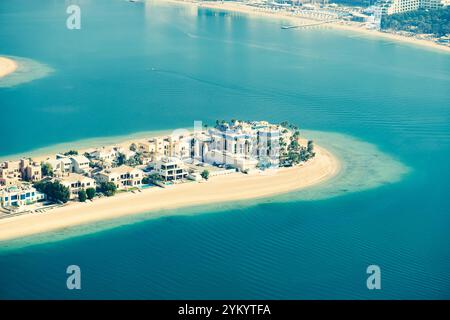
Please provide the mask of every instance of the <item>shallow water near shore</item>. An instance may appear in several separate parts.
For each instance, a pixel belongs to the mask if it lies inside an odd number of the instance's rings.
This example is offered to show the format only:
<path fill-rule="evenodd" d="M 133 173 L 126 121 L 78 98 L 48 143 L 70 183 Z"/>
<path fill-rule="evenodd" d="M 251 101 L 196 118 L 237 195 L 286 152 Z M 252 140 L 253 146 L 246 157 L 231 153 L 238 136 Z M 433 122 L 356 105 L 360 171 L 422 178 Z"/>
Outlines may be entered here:
<path fill-rule="evenodd" d="M 0 112 L 10 120 L 2 122 L 0 157 L 52 146 L 99 137 L 125 136 L 134 133 L 192 126 L 194 119 L 213 124 L 216 119 L 262 119 L 274 122 L 289 121 L 300 126 L 302 132 L 337 154 L 347 163 L 339 176 L 325 184 L 298 192 L 259 201 L 175 210 L 173 215 L 152 219 L 146 214 L 71 231 L 27 239 L 28 243 L 3 244 L 0 256 L 0 299 L 86 298 L 173 299 L 234 299 L 450 299 L 450 199 L 447 194 L 450 189 L 450 92 L 450 55 L 349 32 L 317 29 L 289 32 L 280 28 L 283 22 L 157 2 L 135 3 L 105 0 L 81 3 L 84 18 L 80 33 L 65 29 L 65 3 L 52 1 L 0 0 L 0 38 L 3 54 L 29 58 L 46 64 L 55 70 L 48 76 L 15 86 L 0 89 Z M 372 264 L 380 265 L 382 273 L 382 291 L 369 291 L 366 286 L 366 267 Z M 66 266 L 78 264 L 82 271 L 82 291 L 66 290 Z"/>
<path fill-rule="evenodd" d="M 36 80 L 47 76 L 53 72 L 53 69 L 47 65 L 28 58 L 19 57 L 13 56 L 3 56 L 15 61 L 17 65 L 17 69 L 13 72 L 4 77 L 0 78 L 0 88 L 6 88 L 13 87 L 18 85 Z"/>

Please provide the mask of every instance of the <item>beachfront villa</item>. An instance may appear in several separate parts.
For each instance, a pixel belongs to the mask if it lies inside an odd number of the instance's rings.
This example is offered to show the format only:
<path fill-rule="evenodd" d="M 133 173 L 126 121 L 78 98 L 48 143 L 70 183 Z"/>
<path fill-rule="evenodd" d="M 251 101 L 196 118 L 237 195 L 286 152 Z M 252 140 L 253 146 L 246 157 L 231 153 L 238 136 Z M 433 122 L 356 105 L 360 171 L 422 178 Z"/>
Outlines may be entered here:
<path fill-rule="evenodd" d="M 182 159 L 190 157 L 191 153 L 191 137 L 179 136 L 169 136 L 165 137 L 158 137 L 152 138 L 148 140 L 139 142 L 137 145 L 139 151 L 150 156 L 152 161 L 157 161 L 161 159 L 161 157 L 176 157 Z"/>
<path fill-rule="evenodd" d="M 239 121 L 232 121 L 231 124 L 224 122 L 216 124 L 215 128 L 210 128 L 207 133 L 194 136 L 194 148 L 193 153 L 195 158 L 210 164 L 231 166 L 243 172 L 257 168 L 261 162 L 265 162 L 268 167 L 275 167 L 279 165 L 280 152 L 283 150 L 280 146 L 280 139 L 288 142 L 292 135 L 291 131 L 286 129 L 279 125 L 271 124 L 265 121 L 255 121 L 251 122 Z M 205 140 L 205 134 L 209 139 Z"/>
<path fill-rule="evenodd" d="M 171 181 L 185 179 L 188 175 L 185 165 L 183 161 L 177 158 L 173 157 L 164 157 L 156 163 L 155 172 L 159 174 L 163 181 Z"/>
<path fill-rule="evenodd" d="M 54 159 L 48 159 L 44 161 L 44 163 L 49 164 L 51 167 L 53 171 L 53 175 L 56 176 L 62 176 L 72 172 L 72 162 L 69 157 L 59 154 L 57 154 Z"/>
<path fill-rule="evenodd" d="M 61 154 L 57 154 L 54 159 L 48 159 L 43 162 L 51 166 L 54 176 L 59 177 L 65 176 L 71 173 L 86 173 L 90 171 L 89 164 L 89 159 L 82 155 L 78 155 L 66 156 Z"/>
<path fill-rule="evenodd" d="M 25 183 L 18 183 L 14 185 L 0 187 L 0 206 L 4 208 L 16 207 L 20 207 L 26 205 L 32 204 L 45 199 L 45 195 L 37 191 L 31 184 Z"/>
<path fill-rule="evenodd" d="M 111 163 L 116 160 L 118 156 L 118 152 L 115 148 L 111 147 L 104 147 L 96 149 L 94 151 L 90 153 L 90 156 L 94 159 L 107 162 L 111 162 Z"/>
<path fill-rule="evenodd" d="M 96 188 L 96 180 L 92 178 L 76 173 L 69 173 L 68 175 L 57 178 L 55 180 L 60 182 L 64 186 L 68 188 L 70 193 L 70 199 L 74 199 L 78 197 L 78 192 L 81 190 L 85 190 L 88 188 Z"/>
<path fill-rule="evenodd" d="M 144 176 L 144 172 L 142 170 L 125 165 L 121 166 L 104 170 L 98 173 L 95 177 L 98 183 L 107 182 L 111 182 L 115 184 L 118 190 L 125 189 L 132 187 L 140 187 L 142 184 L 142 180 Z"/>

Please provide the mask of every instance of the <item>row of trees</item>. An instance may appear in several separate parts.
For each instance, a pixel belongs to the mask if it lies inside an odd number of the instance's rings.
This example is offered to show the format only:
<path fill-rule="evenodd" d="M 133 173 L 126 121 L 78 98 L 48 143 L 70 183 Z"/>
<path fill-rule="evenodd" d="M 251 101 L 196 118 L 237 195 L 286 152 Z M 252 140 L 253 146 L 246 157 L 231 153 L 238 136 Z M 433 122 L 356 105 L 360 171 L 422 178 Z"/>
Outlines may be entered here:
<path fill-rule="evenodd" d="M 84 202 L 88 199 L 91 200 L 95 197 L 96 193 L 96 190 L 93 188 L 87 188 L 86 190 L 82 189 L 78 192 L 78 198 L 80 202 Z"/>
<path fill-rule="evenodd" d="M 48 199 L 55 202 L 64 203 L 68 202 L 70 198 L 70 189 L 63 185 L 58 181 L 41 180 L 41 181 L 35 183 L 34 187 L 39 191 L 46 194 Z M 81 189 L 78 193 L 78 198 L 80 202 L 85 202 L 87 199 L 92 200 L 96 196 L 97 190 L 94 188 L 88 188 L 86 189 Z M 106 183 L 101 183 L 99 187 L 97 188 L 99 192 L 101 192 L 107 196 L 113 196 L 117 189 L 114 183 L 110 182 L 104 182 Z"/>
<path fill-rule="evenodd" d="M 291 141 L 287 148 L 288 150 L 287 155 L 284 160 L 284 165 L 290 166 L 295 165 L 308 160 L 315 156 L 314 148 L 314 144 L 312 140 L 309 140 L 306 147 L 301 146 L 298 142 L 298 138 L 291 137 Z"/>
<path fill-rule="evenodd" d="M 381 28 L 386 30 L 387 29 L 406 31 L 421 34 L 433 34 L 437 36 L 442 36 L 450 34 L 450 7 L 433 10 L 421 10 L 401 13 L 383 17 L 381 24 Z"/>

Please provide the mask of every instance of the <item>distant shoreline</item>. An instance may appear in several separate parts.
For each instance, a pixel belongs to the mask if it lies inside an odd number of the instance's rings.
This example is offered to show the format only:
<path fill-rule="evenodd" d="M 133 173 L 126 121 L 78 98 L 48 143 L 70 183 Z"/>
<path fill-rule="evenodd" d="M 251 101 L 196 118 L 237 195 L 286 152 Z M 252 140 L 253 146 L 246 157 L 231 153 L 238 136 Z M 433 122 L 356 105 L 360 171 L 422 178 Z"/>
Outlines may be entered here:
<path fill-rule="evenodd" d="M 370 36 L 382 38 L 415 45 L 432 49 L 436 49 L 445 52 L 450 53 L 450 47 L 438 44 L 429 40 L 417 39 L 413 37 L 408 37 L 396 34 L 374 30 L 365 29 L 356 25 L 344 24 L 336 22 L 323 22 L 291 15 L 285 12 L 280 12 L 274 13 L 262 10 L 259 10 L 255 7 L 249 6 L 242 3 L 232 2 L 200 2 L 193 0 L 161 0 L 164 2 L 190 5 L 210 9 L 216 9 L 247 14 L 251 15 L 276 19 L 280 19 L 289 20 L 291 23 L 300 25 L 305 24 L 320 24 L 332 27 L 333 29 L 352 31 L 361 33 Z"/>
<path fill-rule="evenodd" d="M 61 207 L 40 213 L 27 214 L 6 218 L 0 220 L 0 242 L 38 234 L 56 231 L 66 228 L 149 212 L 155 212 L 155 216 L 159 216 L 157 211 L 218 203 L 265 198 L 306 188 L 323 182 L 337 175 L 341 167 L 340 161 L 330 152 L 319 146 L 315 146 L 316 156 L 302 165 L 289 168 L 270 169 L 265 172 L 249 174 L 238 173 L 210 178 L 208 182 L 190 182 L 176 185 L 166 188 L 153 187 L 134 193 L 129 192 L 120 194 L 113 197 L 107 197 L 84 203 L 73 202 Z"/>
<path fill-rule="evenodd" d="M 12 73 L 17 70 L 18 65 L 17 64 L 15 61 L 9 58 L 4 57 L 0 57 L 0 78 L 2 78 Z"/>

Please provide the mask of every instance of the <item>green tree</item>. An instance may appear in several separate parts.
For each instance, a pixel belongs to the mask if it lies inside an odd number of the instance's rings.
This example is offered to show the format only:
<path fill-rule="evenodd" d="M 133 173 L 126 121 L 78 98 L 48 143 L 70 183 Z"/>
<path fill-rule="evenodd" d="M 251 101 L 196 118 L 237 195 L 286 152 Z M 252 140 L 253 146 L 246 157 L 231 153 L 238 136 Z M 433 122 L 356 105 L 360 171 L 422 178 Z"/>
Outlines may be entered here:
<path fill-rule="evenodd" d="M 160 174 L 156 173 L 152 173 L 154 174 L 151 174 L 148 176 L 150 180 L 150 181 L 155 182 L 161 181 L 163 180 Z"/>
<path fill-rule="evenodd" d="M 450 34 L 450 7 L 446 7 L 442 8 L 429 10 L 418 10 L 389 15 L 384 16 L 381 22 L 381 28 L 385 30 L 389 29 L 394 30 L 400 30 L 410 32 L 417 34 L 433 34 L 437 36 L 444 36 Z"/>
<path fill-rule="evenodd" d="M 126 157 L 123 153 L 119 153 L 117 159 L 117 161 L 119 166 L 122 165 L 126 162 Z"/>
<path fill-rule="evenodd" d="M 78 194 L 78 198 L 80 202 L 85 202 L 87 198 L 87 194 L 85 190 L 84 189 L 80 189 L 82 190 L 79 190 Z"/>
<path fill-rule="evenodd" d="M 63 154 L 66 156 L 74 155 L 78 155 L 78 151 L 74 150 L 70 150 L 66 152 Z"/>
<path fill-rule="evenodd" d="M 96 190 L 93 188 L 87 188 L 86 191 L 86 195 L 89 200 L 92 200 L 95 196 L 96 194 Z"/>
<path fill-rule="evenodd" d="M 70 198 L 70 192 L 68 188 L 64 186 L 58 181 L 50 182 L 52 181 L 41 181 L 39 182 L 34 184 L 35 188 L 46 195 L 48 199 L 53 201 L 58 202 L 66 203 Z"/>
<path fill-rule="evenodd" d="M 149 184 L 151 182 L 149 177 L 148 176 L 144 176 L 142 180 L 142 183 L 145 184 Z"/>
<path fill-rule="evenodd" d="M 201 177 L 206 180 L 210 179 L 209 178 L 210 172 L 206 169 L 201 172 Z"/>
<path fill-rule="evenodd" d="M 309 140 L 307 144 L 307 152 L 311 154 L 314 153 L 314 144 L 312 140 Z"/>
<path fill-rule="evenodd" d="M 100 184 L 100 188 L 99 188 L 102 193 L 109 197 L 114 195 L 116 193 L 117 189 L 116 185 L 112 182 L 103 182 Z"/>
<path fill-rule="evenodd" d="M 136 151 L 137 149 L 137 147 L 135 143 L 132 143 L 129 148 L 131 151 Z"/>
<path fill-rule="evenodd" d="M 292 140 L 289 146 L 289 149 L 292 150 L 298 150 L 300 146 L 297 140 Z"/>
<path fill-rule="evenodd" d="M 51 165 L 52 164 L 47 163 L 43 163 L 41 166 L 42 176 L 53 176 L 53 169 Z"/>

